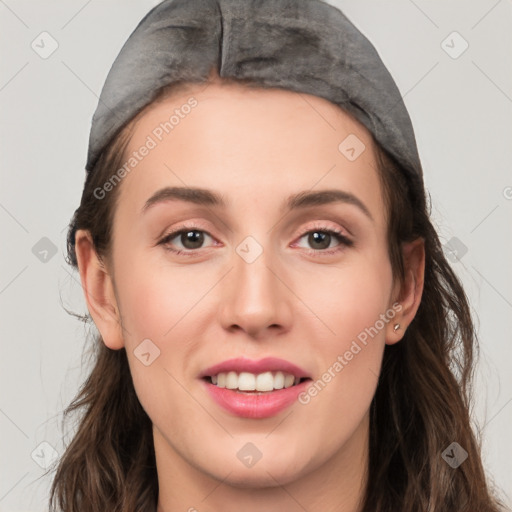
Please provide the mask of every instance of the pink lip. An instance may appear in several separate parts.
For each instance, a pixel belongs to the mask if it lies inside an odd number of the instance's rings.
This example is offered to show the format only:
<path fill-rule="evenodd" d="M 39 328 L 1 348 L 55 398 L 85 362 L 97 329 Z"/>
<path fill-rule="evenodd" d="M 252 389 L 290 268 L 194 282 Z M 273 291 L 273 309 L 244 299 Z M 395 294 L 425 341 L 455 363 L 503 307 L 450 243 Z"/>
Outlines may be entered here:
<path fill-rule="evenodd" d="M 277 414 L 292 404 L 311 382 L 307 380 L 291 387 L 264 393 L 250 392 L 246 393 L 219 387 L 206 380 L 201 380 L 205 388 L 215 402 L 229 412 L 235 415 L 246 418 L 259 419 L 267 418 Z"/>
<path fill-rule="evenodd" d="M 232 414 L 242 417 L 256 419 L 266 418 L 277 414 L 292 404 L 310 383 L 311 376 L 303 369 L 286 360 L 272 357 L 263 358 L 257 361 L 241 357 L 228 360 L 212 366 L 201 372 L 199 376 L 208 393 L 217 404 Z M 230 371 L 252 373 L 256 375 L 268 371 L 274 372 L 279 371 L 293 375 L 297 378 L 305 378 L 309 379 L 290 387 L 263 393 L 256 392 L 242 392 L 216 386 L 205 378 Z"/>
<path fill-rule="evenodd" d="M 234 371 L 238 373 L 243 372 L 248 372 L 256 375 L 268 371 L 280 371 L 291 374 L 299 378 L 311 378 L 311 376 L 303 369 L 286 360 L 273 357 L 264 358 L 257 361 L 241 357 L 222 362 L 206 369 L 200 373 L 199 378 L 216 375 L 225 372 Z"/>

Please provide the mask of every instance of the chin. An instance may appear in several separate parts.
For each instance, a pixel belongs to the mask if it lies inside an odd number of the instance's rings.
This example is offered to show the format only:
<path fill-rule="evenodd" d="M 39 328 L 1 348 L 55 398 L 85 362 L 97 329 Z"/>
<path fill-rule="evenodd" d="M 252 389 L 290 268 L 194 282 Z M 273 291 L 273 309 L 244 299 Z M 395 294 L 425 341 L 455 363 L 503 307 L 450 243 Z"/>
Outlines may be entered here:
<path fill-rule="evenodd" d="M 208 468 L 211 476 L 216 479 L 228 485 L 239 488 L 254 488 L 275 487 L 281 485 L 285 485 L 298 479 L 306 474 L 308 470 L 306 466 L 307 461 L 303 460 L 304 452 L 300 454 L 291 452 L 289 453 L 269 453 L 267 456 L 263 453 L 260 459 L 251 466 L 247 466 L 236 457 L 227 461 L 223 454 L 219 454 L 219 464 L 214 468 Z M 216 460 L 213 457 L 209 460 Z"/>
<path fill-rule="evenodd" d="M 237 488 L 254 489 L 258 489 L 272 487 L 277 487 L 281 485 L 285 485 L 296 480 L 299 476 L 296 468 L 292 469 L 292 463 L 286 468 L 276 468 L 275 466 L 255 468 L 243 469 L 232 470 L 228 477 L 217 475 L 223 483 Z"/>

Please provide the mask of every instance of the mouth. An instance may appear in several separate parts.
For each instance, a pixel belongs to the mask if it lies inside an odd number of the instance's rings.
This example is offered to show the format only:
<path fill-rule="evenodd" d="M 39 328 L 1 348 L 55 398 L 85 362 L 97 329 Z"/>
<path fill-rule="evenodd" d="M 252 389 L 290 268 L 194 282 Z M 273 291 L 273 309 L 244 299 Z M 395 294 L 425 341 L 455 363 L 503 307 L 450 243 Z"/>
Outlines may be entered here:
<path fill-rule="evenodd" d="M 259 360 L 253 360 L 242 356 L 221 362 L 203 370 L 198 376 L 203 382 L 205 390 L 217 405 L 233 415 L 244 418 L 253 419 L 262 419 L 277 415 L 295 402 L 300 394 L 309 386 L 312 376 L 304 369 L 284 359 L 269 356 Z"/>
<path fill-rule="evenodd" d="M 257 374 L 249 372 L 240 372 L 231 371 L 227 372 L 220 372 L 216 374 L 202 377 L 206 382 L 220 388 L 225 388 L 243 394 L 262 394 L 271 393 L 278 390 L 290 388 L 312 379 L 308 377 L 299 377 L 284 371 L 267 371 Z"/>

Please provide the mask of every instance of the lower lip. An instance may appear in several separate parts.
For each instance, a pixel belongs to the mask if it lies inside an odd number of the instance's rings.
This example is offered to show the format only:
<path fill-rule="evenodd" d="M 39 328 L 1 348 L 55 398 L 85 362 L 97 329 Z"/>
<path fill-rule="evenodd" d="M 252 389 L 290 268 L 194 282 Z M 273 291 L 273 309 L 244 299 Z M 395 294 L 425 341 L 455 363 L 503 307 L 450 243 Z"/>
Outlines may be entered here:
<path fill-rule="evenodd" d="M 311 381 L 307 379 L 297 385 L 270 392 L 266 392 L 259 394 L 255 392 L 246 393 L 219 387 L 205 380 L 203 382 L 208 392 L 215 402 L 229 412 L 241 417 L 256 419 L 260 419 L 274 416 L 292 404 Z"/>

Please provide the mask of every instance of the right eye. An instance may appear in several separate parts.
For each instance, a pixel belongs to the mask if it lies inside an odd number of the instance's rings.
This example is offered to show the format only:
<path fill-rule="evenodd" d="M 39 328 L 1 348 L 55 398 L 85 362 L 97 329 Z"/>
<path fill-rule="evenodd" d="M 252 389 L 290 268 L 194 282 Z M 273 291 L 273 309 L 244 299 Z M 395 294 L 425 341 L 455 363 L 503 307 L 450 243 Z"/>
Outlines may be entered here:
<path fill-rule="evenodd" d="M 205 236 L 212 238 L 207 232 L 196 227 L 181 227 L 167 234 L 158 243 L 164 245 L 165 249 L 177 254 L 183 254 L 192 255 L 187 253 L 193 252 L 197 249 L 200 249 L 205 240 Z M 176 238 L 182 245 L 183 249 L 180 248 L 176 249 L 171 247 L 175 243 L 170 243 Z"/>

